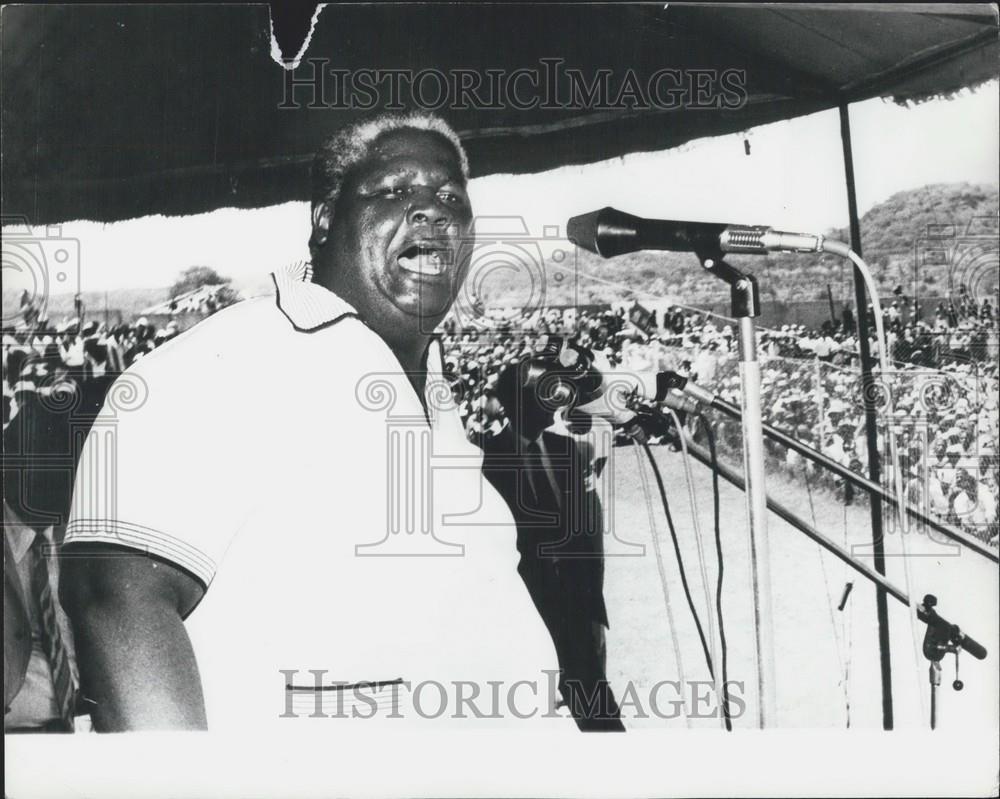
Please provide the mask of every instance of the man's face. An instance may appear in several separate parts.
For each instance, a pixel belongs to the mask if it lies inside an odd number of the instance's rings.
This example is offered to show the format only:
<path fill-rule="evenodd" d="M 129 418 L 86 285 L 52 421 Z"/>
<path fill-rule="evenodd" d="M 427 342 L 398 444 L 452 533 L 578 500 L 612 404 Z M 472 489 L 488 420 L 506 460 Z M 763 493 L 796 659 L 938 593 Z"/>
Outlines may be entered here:
<path fill-rule="evenodd" d="M 334 210 L 330 228 L 333 287 L 353 304 L 365 320 L 381 331 L 431 332 L 447 312 L 465 279 L 471 247 L 472 212 L 458 157 L 449 141 L 437 133 L 412 129 L 390 131 L 377 139 L 368 156 L 348 173 Z"/>

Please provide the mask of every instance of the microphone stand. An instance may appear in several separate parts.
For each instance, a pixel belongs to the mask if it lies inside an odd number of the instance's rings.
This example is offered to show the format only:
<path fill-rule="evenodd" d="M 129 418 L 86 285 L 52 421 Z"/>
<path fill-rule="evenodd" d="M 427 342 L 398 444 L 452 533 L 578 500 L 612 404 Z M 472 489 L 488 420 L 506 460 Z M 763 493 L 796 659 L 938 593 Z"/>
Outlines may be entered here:
<path fill-rule="evenodd" d="M 854 485 L 878 496 L 891 505 L 901 508 L 904 512 L 928 528 L 994 562 L 1000 562 L 1000 556 L 983 541 L 951 525 L 944 523 L 925 512 L 911 505 L 880 485 L 853 471 L 808 445 L 804 444 L 781 430 L 765 423 L 762 427 L 765 436 L 794 451 Z M 696 403 L 716 409 L 732 419 L 739 420 L 742 412 L 736 406 L 720 398 L 710 390 L 673 372 L 665 372 L 666 388 L 679 390 Z"/>
<path fill-rule="evenodd" d="M 751 574 L 754 608 L 754 635 L 757 688 L 758 727 L 762 729 L 772 725 L 775 718 L 775 653 L 771 594 L 770 559 L 767 526 L 767 502 L 760 388 L 761 378 L 754 319 L 760 314 L 760 296 L 756 278 L 737 269 L 723 259 L 721 252 L 696 252 L 704 269 L 730 286 L 731 316 L 739 321 L 739 369 L 741 388 L 743 454 L 746 483 L 745 497 L 748 522 Z"/>
<path fill-rule="evenodd" d="M 938 601 L 934 595 L 928 594 L 917 608 L 918 619 L 927 624 L 923 646 L 923 653 L 930 662 L 929 674 L 930 696 L 930 729 L 936 729 L 938 721 L 938 705 L 937 690 L 941 683 L 941 661 L 947 653 L 955 654 L 955 678 L 952 684 L 954 691 L 963 691 L 964 683 L 959 677 L 959 652 L 964 649 L 978 659 L 984 659 L 987 651 L 977 642 L 968 638 L 957 624 L 952 624 L 938 615 L 935 609 Z"/>
<path fill-rule="evenodd" d="M 938 690 L 942 674 L 941 661 L 946 654 L 955 654 L 955 677 L 952 686 L 955 691 L 963 691 L 964 683 L 959 677 L 959 653 L 964 650 L 978 660 L 986 659 L 988 650 L 957 626 L 936 613 L 937 598 L 928 593 L 917 608 L 917 618 L 927 625 L 923 646 L 923 653 L 930 663 L 929 672 L 930 698 L 930 729 L 936 729 L 938 721 Z M 896 586 L 883 575 L 851 555 L 849 551 L 809 524 L 776 500 L 765 496 L 767 506 L 780 518 L 837 557 L 851 568 L 905 606 L 909 607 L 910 599 L 906 592 Z M 709 452 L 693 440 L 687 431 L 677 430 L 675 435 L 684 437 L 688 453 L 704 465 L 717 470 L 718 474 L 739 489 L 746 491 L 747 481 L 734 469 L 721 462 L 714 463 Z"/>

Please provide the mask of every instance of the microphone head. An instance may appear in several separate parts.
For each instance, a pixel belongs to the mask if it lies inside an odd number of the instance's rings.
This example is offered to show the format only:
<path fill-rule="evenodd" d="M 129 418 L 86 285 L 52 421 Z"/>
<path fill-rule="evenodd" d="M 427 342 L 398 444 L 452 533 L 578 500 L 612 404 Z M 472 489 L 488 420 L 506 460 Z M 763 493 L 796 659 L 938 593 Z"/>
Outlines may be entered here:
<path fill-rule="evenodd" d="M 606 207 L 597 211 L 571 218 L 567 224 L 567 238 L 578 246 L 603 257 L 610 257 L 634 251 L 639 248 L 639 229 L 642 219 L 610 207 Z"/>
<path fill-rule="evenodd" d="M 613 210 L 607 208 L 570 218 L 567 223 L 567 238 L 576 245 L 596 254 L 600 254 L 597 241 L 597 232 L 600 216 L 604 211 Z"/>

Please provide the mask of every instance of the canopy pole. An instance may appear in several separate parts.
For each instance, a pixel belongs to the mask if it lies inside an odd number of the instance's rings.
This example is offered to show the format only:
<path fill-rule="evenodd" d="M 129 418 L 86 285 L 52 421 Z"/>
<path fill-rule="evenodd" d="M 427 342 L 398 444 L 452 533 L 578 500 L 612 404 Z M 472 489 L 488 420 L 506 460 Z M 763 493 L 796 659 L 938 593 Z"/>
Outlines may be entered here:
<path fill-rule="evenodd" d="M 872 372 L 873 361 L 870 352 L 866 293 L 863 277 L 855 265 L 853 271 L 858 339 L 860 354 L 869 477 L 872 482 L 880 484 L 880 474 L 874 380 Z M 876 609 L 880 655 L 883 730 L 893 730 L 892 680 L 887 595 L 885 588 L 876 586 Z M 860 256 L 862 254 L 848 106 L 847 100 L 841 100 L 839 107 L 840 123 L 849 214 L 851 248 Z M 881 497 L 873 491 L 868 491 L 871 516 L 873 565 L 879 575 L 886 576 Z"/>

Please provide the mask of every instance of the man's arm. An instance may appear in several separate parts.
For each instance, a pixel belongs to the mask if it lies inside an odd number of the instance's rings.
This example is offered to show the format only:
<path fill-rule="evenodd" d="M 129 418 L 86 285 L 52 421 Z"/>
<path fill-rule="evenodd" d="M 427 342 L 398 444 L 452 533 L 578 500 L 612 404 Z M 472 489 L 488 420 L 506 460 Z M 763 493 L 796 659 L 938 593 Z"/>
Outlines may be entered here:
<path fill-rule="evenodd" d="M 68 545 L 60 574 L 60 598 L 73 626 L 83 694 L 89 700 L 94 728 L 100 732 L 146 729 L 203 729 L 207 727 L 201 682 L 192 646 L 182 621 L 203 596 L 204 588 L 194 577 L 164 561 L 135 552 L 97 544 Z"/>

